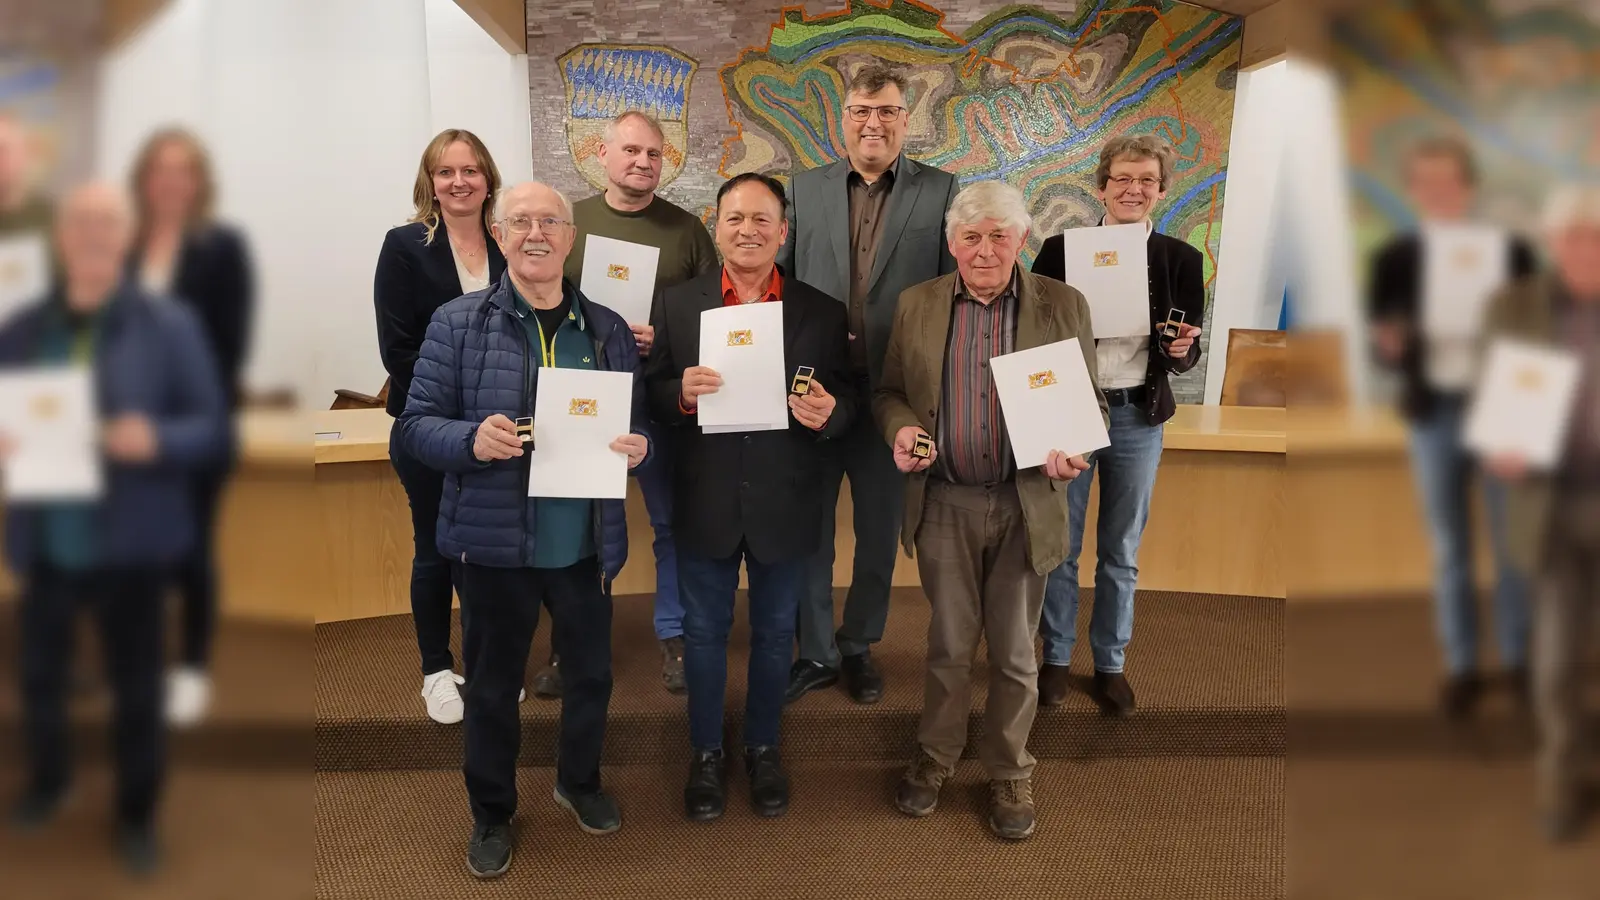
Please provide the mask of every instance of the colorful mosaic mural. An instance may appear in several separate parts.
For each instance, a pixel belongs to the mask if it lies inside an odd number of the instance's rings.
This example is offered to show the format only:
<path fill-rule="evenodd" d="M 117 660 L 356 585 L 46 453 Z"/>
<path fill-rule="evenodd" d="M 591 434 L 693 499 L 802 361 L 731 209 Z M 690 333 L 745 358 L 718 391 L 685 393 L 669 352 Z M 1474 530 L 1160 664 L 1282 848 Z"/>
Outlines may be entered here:
<path fill-rule="evenodd" d="M 1415 220 L 1405 201 L 1399 161 L 1418 138 L 1441 133 L 1459 134 L 1471 142 L 1482 166 L 1484 213 L 1530 231 L 1545 193 L 1557 180 L 1600 180 L 1600 36 L 1600 14 L 1583 12 L 1576 4 L 1459 0 L 1450 4 L 1396 0 L 1335 24 L 1336 63 L 1342 86 L 1360 246 L 1368 250 L 1395 229 L 1409 227 Z"/>
<path fill-rule="evenodd" d="M 682 17 L 632 16 L 624 3 L 553 0 L 555 6 L 530 17 L 529 46 L 536 171 L 583 197 L 604 185 L 593 155 L 605 120 L 630 105 L 651 109 L 667 124 L 668 157 L 662 194 L 682 206 L 708 216 L 717 185 L 733 174 L 754 170 L 785 177 L 845 155 L 841 114 L 846 84 L 857 67 L 875 58 L 899 65 L 912 82 L 907 150 L 916 159 L 956 172 L 964 183 L 1003 178 L 1026 194 L 1036 222 L 1027 261 L 1047 235 L 1098 220 L 1102 210 L 1092 191 L 1099 147 L 1111 136 L 1127 132 L 1163 134 L 1179 156 L 1173 185 L 1159 211 L 1158 227 L 1204 251 L 1208 285 L 1214 280 L 1237 73 L 1242 47 L 1242 20 L 1172 0 L 1050 0 L 998 7 L 987 0 L 948 0 L 937 7 L 913 0 L 842 0 L 800 3 L 760 0 L 732 5 L 708 0 L 685 0 Z M 1198 400 L 1204 371 L 1184 378 L 1180 398 Z M 556 122 L 549 97 L 565 96 Z M 611 43 L 603 35 L 622 33 L 629 43 Z"/>

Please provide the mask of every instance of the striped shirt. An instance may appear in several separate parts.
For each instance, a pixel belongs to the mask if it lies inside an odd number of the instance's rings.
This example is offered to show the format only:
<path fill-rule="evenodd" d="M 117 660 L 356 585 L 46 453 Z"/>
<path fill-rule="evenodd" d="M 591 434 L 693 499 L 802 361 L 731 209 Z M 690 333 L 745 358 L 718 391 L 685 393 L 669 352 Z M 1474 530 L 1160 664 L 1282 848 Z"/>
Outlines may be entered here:
<path fill-rule="evenodd" d="M 1014 270 L 1011 283 L 1001 295 L 986 305 L 971 296 L 957 275 L 947 347 L 937 439 L 938 455 L 934 475 L 954 483 L 977 485 L 1008 481 L 1015 475 L 1015 466 L 989 363 L 992 358 L 1014 352 L 1018 302 L 1017 275 Z"/>

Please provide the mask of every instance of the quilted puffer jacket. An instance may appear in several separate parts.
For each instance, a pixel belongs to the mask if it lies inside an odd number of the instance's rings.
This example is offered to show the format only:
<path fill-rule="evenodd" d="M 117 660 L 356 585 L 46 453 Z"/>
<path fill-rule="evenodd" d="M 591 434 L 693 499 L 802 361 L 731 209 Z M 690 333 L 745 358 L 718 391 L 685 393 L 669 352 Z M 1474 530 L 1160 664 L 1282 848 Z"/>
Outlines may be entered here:
<path fill-rule="evenodd" d="M 428 325 L 401 420 L 401 439 L 408 453 L 446 475 L 437 532 L 437 548 L 446 558 L 486 566 L 508 568 L 530 566 L 534 553 L 535 501 L 527 496 L 528 456 L 484 463 L 471 452 L 477 429 L 482 421 L 497 412 L 513 419 L 533 415 L 538 366 L 518 317 L 508 274 L 487 289 L 470 293 L 439 307 Z M 584 331 L 594 343 L 598 369 L 635 374 L 630 430 L 650 438 L 639 371 L 640 359 L 631 330 L 621 315 L 588 300 L 571 283 L 566 283 Z M 593 502 L 595 541 L 607 586 L 618 575 L 627 557 L 627 530 L 623 500 L 597 500 Z M 640 465 L 651 465 L 653 452 Z"/>

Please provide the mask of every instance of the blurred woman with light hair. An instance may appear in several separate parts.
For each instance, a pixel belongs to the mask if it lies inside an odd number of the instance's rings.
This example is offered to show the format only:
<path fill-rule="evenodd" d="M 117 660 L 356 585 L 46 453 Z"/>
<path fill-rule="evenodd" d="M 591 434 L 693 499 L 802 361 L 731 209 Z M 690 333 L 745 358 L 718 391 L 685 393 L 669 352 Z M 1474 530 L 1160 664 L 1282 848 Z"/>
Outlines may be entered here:
<path fill-rule="evenodd" d="M 1501 456 L 1486 460 L 1486 467 L 1509 483 L 1508 516 L 1518 566 L 1536 574 L 1531 686 L 1539 732 L 1536 785 L 1539 816 L 1548 837 L 1559 842 L 1577 837 L 1593 807 L 1582 780 L 1589 762 L 1583 751 L 1585 661 L 1592 649 L 1596 611 L 1600 606 L 1600 184 L 1562 186 L 1549 197 L 1542 224 L 1551 267 L 1548 273 L 1521 280 L 1498 294 L 1490 310 L 1487 333 L 1492 338 L 1510 338 L 1563 348 L 1580 358 L 1581 374 L 1564 452 L 1553 471 L 1533 471 L 1523 458 Z"/>
<path fill-rule="evenodd" d="M 137 216 L 135 242 L 128 262 L 128 275 L 153 296 L 167 296 L 187 305 L 199 318 L 215 360 L 230 409 L 239 407 L 243 365 L 247 354 L 254 301 L 251 268 L 244 238 L 234 229 L 214 220 L 215 184 L 210 158 L 197 137 L 181 128 L 159 130 L 146 141 L 133 166 L 131 191 Z M 178 568 L 177 581 L 182 604 L 182 638 L 178 665 L 168 674 L 167 720 L 180 727 L 195 724 L 205 715 L 210 699 L 209 667 L 218 600 L 214 542 L 218 509 L 234 457 L 230 453 L 215 466 L 198 470 L 190 491 L 198 534 L 190 555 Z"/>

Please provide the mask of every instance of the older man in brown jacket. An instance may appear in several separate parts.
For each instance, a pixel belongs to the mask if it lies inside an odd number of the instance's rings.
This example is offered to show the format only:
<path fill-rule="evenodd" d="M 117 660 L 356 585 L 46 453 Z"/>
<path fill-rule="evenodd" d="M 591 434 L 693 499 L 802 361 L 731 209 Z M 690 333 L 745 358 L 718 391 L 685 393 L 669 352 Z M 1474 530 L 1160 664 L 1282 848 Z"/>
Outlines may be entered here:
<path fill-rule="evenodd" d="M 987 637 L 990 679 L 981 757 L 991 782 L 989 828 L 1000 837 L 1019 841 L 1033 834 L 1035 820 L 1030 777 L 1035 761 L 1025 748 L 1038 705 L 1035 647 L 1047 576 L 1065 557 L 1067 537 L 1066 484 L 1089 466 L 1083 457 L 1053 451 L 1043 467 L 1017 469 L 990 369 L 991 358 L 1077 337 L 1092 381 L 1097 368 L 1088 307 L 1084 295 L 1063 283 L 1024 271 L 1016 262 L 1031 224 L 1021 192 L 998 181 L 972 184 L 958 195 L 947 215 L 946 237 L 958 271 L 902 292 L 873 408 L 898 468 L 909 475 L 901 543 L 917 557 L 921 581 L 932 607 L 919 749 L 897 791 L 896 806 L 908 816 L 927 816 L 935 810 L 940 788 L 963 753 L 970 710 L 971 665 L 981 638 Z M 933 444 L 926 459 L 914 452 L 920 438 Z"/>
<path fill-rule="evenodd" d="M 1534 704 L 1538 724 L 1537 805 L 1547 835 L 1558 842 L 1577 836 L 1590 812 L 1581 780 L 1588 762 L 1583 755 L 1585 660 L 1592 647 L 1600 596 L 1600 186 L 1576 186 L 1556 190 L 1547 206 L 1544 225 L 1554 271 L 1521 280 L 1503 290 L 1492 304 L 1485 333 L 1489 339 L 1500 337 L 1564 347 L 1582 360 L 1578 393 L 1564 454 L 1553 472 L 1532 472 L 1522 458 L 1498 457 L 1484 461 L 1487 469 L 1510 483 L 1507 508 L 1512 553 L 1519 568 L 1536 574 L 1532 672 Z"/>

